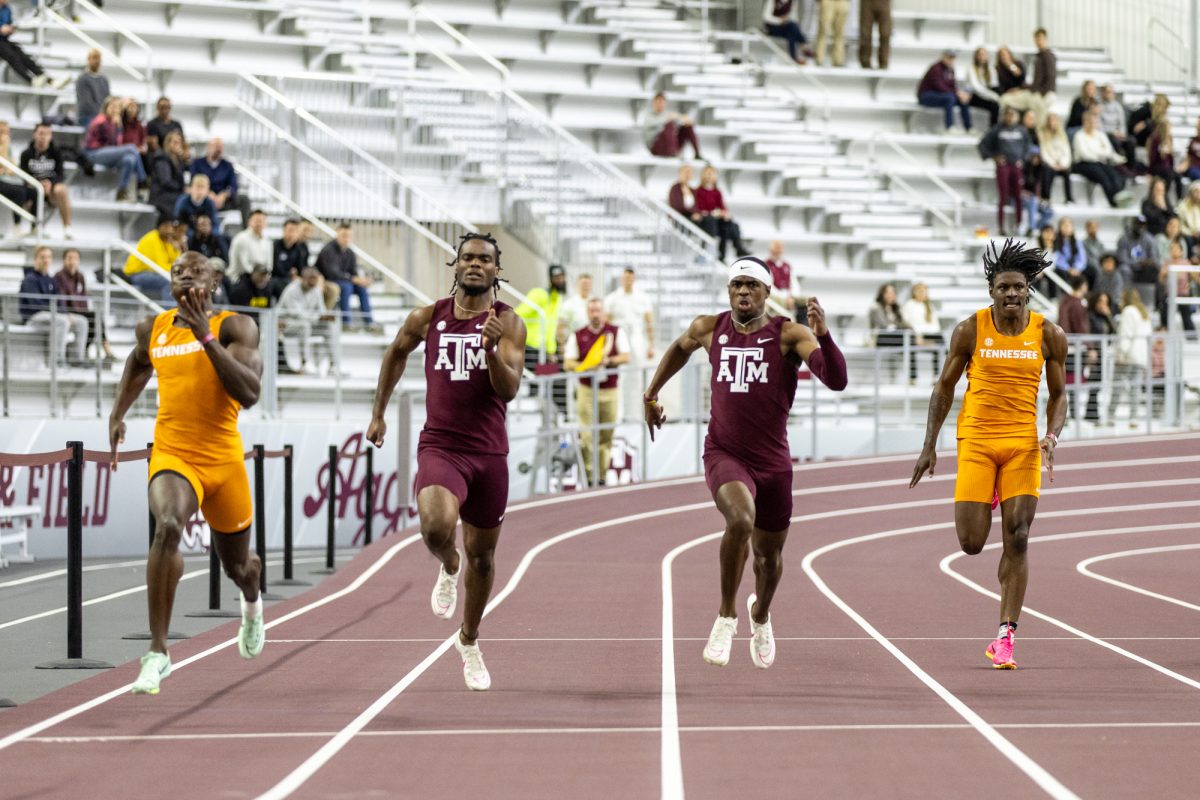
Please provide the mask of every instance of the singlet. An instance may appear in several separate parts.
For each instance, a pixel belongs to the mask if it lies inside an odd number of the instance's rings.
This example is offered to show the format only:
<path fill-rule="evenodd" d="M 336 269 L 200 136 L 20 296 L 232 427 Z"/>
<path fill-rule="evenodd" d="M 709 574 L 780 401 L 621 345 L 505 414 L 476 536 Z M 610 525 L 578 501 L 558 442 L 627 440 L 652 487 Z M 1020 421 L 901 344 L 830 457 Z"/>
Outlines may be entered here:
<path fill-rule="evenodd" d="M 976 312 L 976 339 L 974 349 L 966 368 L 968 386 L 958 420 L 957 439 L 968 439 L 1037 437 L 1037 400 L 1044 360 L 1042 350 L 1044 317 L 1031 310 L 1026 328 L 1017 336 L 1007 336 L 996 331 L 990 306 Z"/>
<path fill-rule="evenodd" d="M 775 316 L 761 329 L 748 334 L 739 333 L 733 324 L 730 310 L 719 314 L 712 335 L 709 357 L 712 367 L 710 420 L 705 443 L 705 454 L 714 448 L 738 457 L 765 472 L 788 471 L 792 466 L 787 434 L 787 421 L 797 387 L 797 366 L 782 354 L 780 342 L 786 317 Z"/>
<path fill-rule="evenodd" d="M 592 348 L 601 337 L 608 336 L 608 344 L 605 356 L 619 355 L 618 342 L 618 328 L 610 323 L 605 323 L 600 331 L 593 331 L 590 327 L 585 326 L 576 331 L 574 335 L 576 339 L 580 361 L 584 360 L 590 352 Z M 617 387 L 618 381 L 617 372 L 613 372 L 600 384 L 599 389 L 612 389 Z M 590 387 L 594 380 L 590 377 L 581 377 L 579 382 Z"/>
<path fill-rule="evenodd" d="M 454 317 L 454 297 L 447 297 L 436 302 L 425 341 L 426 419 L 419 441 L 419 448 L 432 447 L 468 453 L 507 455 L 508 451 L 506 423 L 507 403 L 493 390 L 488 373 L 485 351 L 481 347 L 481 331 L 487 316 L 486 312 L 462 321 Z M 498 316 L 512 307 L 496 300 L 492 305 Z"/>
<path fill-rule="evenodd" d="M 204 348 L 190 328 L 174 326 L 177 309 L 156 315 L 149 341 L 150 360 L 158 379 L 159 407 L 155 426 L 154 449 L 180 457 L 189 464 L 220 464 L 243 461 L 244 450 L 237 423 L 240 404 L 228 394 Z M 211 333 L 219 338 L 221 323 L 235 312 L 221 310 L 209 319 Z"/>

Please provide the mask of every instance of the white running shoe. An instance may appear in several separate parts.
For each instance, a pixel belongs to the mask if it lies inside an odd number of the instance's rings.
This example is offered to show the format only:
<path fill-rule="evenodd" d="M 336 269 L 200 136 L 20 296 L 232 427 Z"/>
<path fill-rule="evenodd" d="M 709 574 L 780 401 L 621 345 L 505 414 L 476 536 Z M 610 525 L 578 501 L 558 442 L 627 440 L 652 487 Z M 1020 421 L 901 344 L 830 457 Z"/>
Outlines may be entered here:
<path fill-rule="evenodd" d="M 132 694 L 148 694 L 155 695 L 159 693 L 161 681 L 171 674 L 171 664 L 169 656 L 165 653 L 149 652 L 140 658 L 141 667 L 139 675 L 132 685 Z"/>
<path fill-rule="evenodd" d="M 246 608 L 249 604 L 242 598 L 243 615 L 238 636 L 238 649 L 241 656 L 245 659 L 253 659 L 261 653 L 265 643 L 265 633 L 264 618 L 261 612 L 247 621 L 245 614 Z"/>
<path fill-rule="evenodd" d="M 767 623 L 759 624 L 754 621 L 752 611 L 757 598 L 755 594 L 750 594 L 747 603 L 747 610 L 751 628 L 750 649 L 752 661 L 757 668 L 766 669 L 772 665 L 775 657 L 776 651 L 772 627 L 769 613 Z"/>
<path fill-rule="evenodd" d="M 481 651 L 478 645 L 463 645 L 460 635 L 456 634 L 454 640 L 455 646 L 463 661 L 463 672 L 466 685 L 471 691 L 486 691 L 490 688 L 491 682 L 490 675 L 484 663 Z"/>
<path fill-rule="evenodd" d="M 732 640 L 737 631 L 737 617 L 717 617 L 713 626 L 706 646 L 703 652 L 703 658 L 707 663 L 718 666 L 724 666 L 728 664 L 732 645 Z"/>
<path fill-rule="evenodd" d="M 439 566 L 439 575 L 431 596 L 431 607 L 434 615 L 442 619 L 449 619 L 455 612 L 457 600 L 457 580 L 462 571 L 463 559 L 461 552 L 457 551 L 459 556 L 459 571 L 453 574 L 447 574 L 444 564 Z"/>

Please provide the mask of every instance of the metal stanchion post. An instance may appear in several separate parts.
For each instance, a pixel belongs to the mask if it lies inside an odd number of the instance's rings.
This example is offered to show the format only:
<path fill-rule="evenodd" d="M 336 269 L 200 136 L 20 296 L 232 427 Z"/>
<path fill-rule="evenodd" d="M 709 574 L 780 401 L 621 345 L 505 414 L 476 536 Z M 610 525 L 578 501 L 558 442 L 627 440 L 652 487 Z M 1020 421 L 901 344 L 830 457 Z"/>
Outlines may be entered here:
<path fill-rule="evenodd" d="M 283 560 L 284 578 L 275 585 L 284 585 L 297 586 L 310 585 L 310 582 L 298 580 L 294 577 L 293 548 L 293 462 L 294 446 L 285 444 L 284 467 L 284 552 Z"/>
<path fill-rule="evenodd" d="M 366 464 L 365 507 L 364 545 L 371 545 L 373 538 L 374 494 L 374 482 L 373 447 L 368 447 L 365 452 Z"/>
<path fill-rule="evenodd" d="M 263 600 L 281 600 L 282 596 L 270 594 L 267 590 L 267 563 L 266 540 L 265 505 L 265 447 L 261 444 L 255 444 L 252 448 L 254 462 L 255 484 L 255 549 L 260 561 L 260 576 L 259 583 L 260 595 Z"/>
<path fill-rule="evenodd" d="M 327 520 L 326 555 L 325 569 L 315 570 L 312 574 L 332 574 L 335 570 L 335 538 L 336 518 L 338 449 L 336 445 L 330 445 L 328 449 L 328 497 Z"/>

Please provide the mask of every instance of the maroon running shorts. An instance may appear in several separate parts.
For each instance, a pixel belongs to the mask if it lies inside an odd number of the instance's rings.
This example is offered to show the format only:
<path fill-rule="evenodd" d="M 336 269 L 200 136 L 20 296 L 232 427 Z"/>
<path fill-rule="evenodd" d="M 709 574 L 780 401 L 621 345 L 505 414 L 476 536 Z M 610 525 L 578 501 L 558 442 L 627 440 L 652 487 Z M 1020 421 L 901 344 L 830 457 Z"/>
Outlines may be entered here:
<path fill-rule="evenodd" d="M 727 483 L 736 481 L 746 485 L 755 501 L 755 527 L 763 531 L 778 532 L 789 529 L 793 508 L 792 495 L 793 471 L 759 471 L 726 452 L 709 447 L 704 454 L 705 478 L 714 500 L 720 487 Z"/>
<path fill-rule="evenodd" d="M 469 454 L 430 447 L 418 448 L 418 468 L 414 492 L 418 495 L 423 488 L 436 485 L 446 488 L 457 498 L 460 508 L 459 513 L 462 521 L 477 528 L 488 529 L 499 527 L 506 512 L 509 478 L 507 456 L 492 454 Z"/>

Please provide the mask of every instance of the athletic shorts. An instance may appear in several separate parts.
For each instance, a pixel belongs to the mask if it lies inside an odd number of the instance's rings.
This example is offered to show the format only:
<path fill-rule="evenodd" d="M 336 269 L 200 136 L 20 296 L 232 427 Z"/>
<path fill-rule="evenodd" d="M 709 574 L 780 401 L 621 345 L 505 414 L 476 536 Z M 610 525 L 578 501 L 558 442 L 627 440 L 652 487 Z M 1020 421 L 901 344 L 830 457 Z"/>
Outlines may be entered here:
<path fill-rule="evenodd" d="M 955 493 L 955 501 L 965 501 L 990 503 L 997 490 L 1001 502 L 1018 495 L 1040 496 L 1041 455 L 1038 439 L 1021 437 L 992 439 L 959 439 Z"/>
<path fill-rule="evenodd" d="M 418 468 L 415 485 L 415 495 L 428 486 L 441 486 L 450 491 L 458 500 L 460 518 L 465 523 L 481 529 L 498 528 L 503 520 L 507 506 L 509 477 L 507 456 L 494 454 L 471 454 L 431 447 L 418 448 Z"/>
<path fill-rule="evenodd" d="M 163 452 L 157 448 L 152 451 L 149 467 L 149 480 L 153 481 L 158 474 L 165 472 L 175 473 L 187 480 L 194 492 L 205 520 L 213 531 L 224 533 L 237 533 L 247 529 L 253 520 L 253 509 L 248 477 L 244 460 L 214 465 L 192 465 L 177 456 Z"/>
<path fill-rule="evenodd" d="M 755 502 L 755 527 L 766 532 L 779 532 L 789 529 L 793 506 L 792 487 L 793 473 L 791 469 L 784 471 L 760 471 L 724 451 L 709 447 L 704 454 L 705 480 L 715 500 L 721 486 L 731 482 L 740 482 L 747 486 Z"/>

